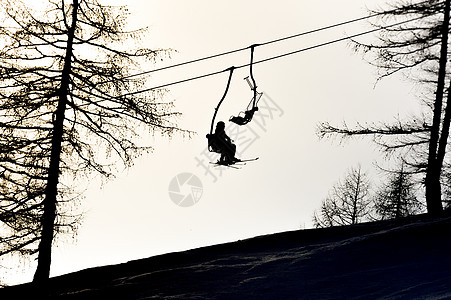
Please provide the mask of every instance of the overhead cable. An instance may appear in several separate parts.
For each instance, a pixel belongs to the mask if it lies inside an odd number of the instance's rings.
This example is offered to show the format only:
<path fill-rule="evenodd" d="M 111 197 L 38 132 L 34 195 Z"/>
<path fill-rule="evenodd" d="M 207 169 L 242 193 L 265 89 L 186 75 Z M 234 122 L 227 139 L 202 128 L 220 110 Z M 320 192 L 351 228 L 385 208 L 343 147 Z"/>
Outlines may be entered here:
<path fill-rule="evenodd" d="M 302 52 L 325 46 L 340 42 L 346 40 L 352 39 L 356 37 L 379 31 L 392 27 L 404 24 L 410 22 L 425 18 L 425 16 L 421 16 L 416 18 L 407 20 L 386 26 L 373 29 L 330 41 L 318 44 L 304 48 L 271 57 L 257 61 L 253 62 L 253 65 L 267 62 L 273 60 L 292 55 Z M 250 63 L 232 67 L 224 70 L 212 72 L 197 76 L 160 85 L 133 92 L 128 93 L 121 95 L 121 97 L 126 96 L 133 95 L 141 93 L 174 85 L 191 81 L 215 75 L 225 72 L 229 71 L 231 68 L 238 69 L 250 66 Z"/>
<path fill-rule="evenodd" d="M 303 36 L 345 25 L 372 18 L 381 15 L 391 13 L 395 13 L 401 9 L 397 8 L 392 10 L 374 13 L 367 15 L 369 16 L 360 17 L 330 25 L 315 29 L 299 33 L 276 39 L 260 43 L 254 44 L 253 45 L 224 52 L 204 57 L 191 60 L 168 66 L 146 71 L 141 72 L 122 77 L 124 79 L 140 76 L 160 71 L 182 66 L 198 62 L 215 58 L 239 52 L 249 49 L 252 47 L 262 46 L 287 40 Z M 422 1 L 414 5 L 421 5 L 430 1 Z M 440 2 L 435 5 L 438 5 L 443 2 Z"/>

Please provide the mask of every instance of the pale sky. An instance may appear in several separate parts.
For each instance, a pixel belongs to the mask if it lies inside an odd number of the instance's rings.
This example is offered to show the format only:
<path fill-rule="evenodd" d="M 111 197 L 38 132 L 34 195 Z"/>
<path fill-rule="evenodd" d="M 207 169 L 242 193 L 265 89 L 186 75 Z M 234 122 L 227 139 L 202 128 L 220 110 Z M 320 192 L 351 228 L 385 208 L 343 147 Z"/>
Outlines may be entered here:
<path fill-rule="evenodd" d="M 350 168 L 360 163 L 369 174 L 377 175 L 372 162 L 381 156 L 369 141 L 364 139 L 340 145 L 337 141 L 319 140 L 315 133 L 316 127 L 320 121 L 342 122 L 392 120 L 397 115 L 406 115 L 418 110 L 412 84 L 401 77 L 393 77 L 375 86 L 376 70 L 351 51 L 346 41 L 253 66 L 259 92 L 265 93 L 260 104 L 265 106 L 235 141 L 242 159 L 260 157 L 257 161 L 248 163 L 239 170 L 229 168 L 222 170 L 209 164 L 205 154 L 206 140 L 214 110 L 224 91 L 228 74 L 222 74 L 169 87 L 168 101 L 175 100 L 176 110 L 184 114 L 178 121 L 180 127 L 197 132 L 191 139 L 176 135 L 170 140 L 157 135 L 148 137 L 155 148 L 154 153 L 140 157 L 133 168 L 120 174 L 101 188 L 96 180 L 92 180 L 83 203 L 85 217 L 75 241 L 61 243 L 53 250 L 52 276 L 96 266 L 121 263 L 130 260 L 273 233 L 311 227 L 313 214 L 336 181 Z M 155 48 L 173 48 L 176 53 L 155 66 L 160 67 L 244 47 L 337 23 L 366 15 L 365 5 L 372 7 L 385 1 L 366 0 L 318 1 L 291 0 L 269 1 L 145 0 L 117 1 L 129 4 L 133 26 L 149 26 L 150 30 L 143 45 Z M 369 29 L 368 24 L 364 21 L 323 32 L 256 48 L 254 59 L 258 60 L 325 42 Z M 250 52 L 244 52 L 155 73 L 149 81 L 149 87 L 241 65 L 249 61 Z M 230 90 L 215 120 L 225 121 L 246 107 L 253 94 L 243 78 L 249 75 L 248 68 L 235 71 Z M 190 207 L 180 207 L 172 202 L 168 191 L 171 180 L 180 173 L 194 174 L 202 183 L 202 194 L 198 202 Z M 30 272 L 20 273 L 20 281 L 30 281 L 35 267 L 33 263 Z M 198 164 L 199 160 L 209 167 L 208 171 Z"/>

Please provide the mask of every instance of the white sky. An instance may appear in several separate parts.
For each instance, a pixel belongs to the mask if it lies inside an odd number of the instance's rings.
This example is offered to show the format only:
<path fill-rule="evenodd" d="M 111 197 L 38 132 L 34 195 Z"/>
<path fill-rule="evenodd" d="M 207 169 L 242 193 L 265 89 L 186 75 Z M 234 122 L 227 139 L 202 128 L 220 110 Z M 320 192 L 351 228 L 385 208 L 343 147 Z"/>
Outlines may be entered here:
<path fill-rule="evenodd" d="M 367 139 L 341 145 L 327 140 L 319 140 L 315 133 L 316 126 L 323 120 L 338 124 L 343 121 L 392 120 L 396 114 L 405 115 L 417 109 L 412 85 L 399 77 L 393 77 L 374 86 L 376 70 L 351 51 L 346 41 L 254 66 L 254 73 L 259 90 L 265 93 L 263 100 L 278 110 L 260 126 L 253 122 L 241 138 L 254 141 L 242 154 L 242 158 L 261 157 L 258 161 L 249 163 L 240 170 L 226 169 L 220 174 L 218 168 L 210 167 L 217 180 L 197 164 L 196 158 L 208 161 L 202 154 L 206 147 L 205 135 L 209 130 L 213 112 L 225 89 L 227 73 L 170 87 L 167 100 L 175 100 L 176 110 L 183 113 L 179 126 L 199 133 L 191 139 L 176 136 L 170 140 L 156 136 L 151 138 L 156 151 L 138 159 L 135 166 L 100 188 L 98 182 L 93 180 L 87 192 L 83 207 L 86 211 L 84 222 L 75 241 L 61 244 L 54 248 L 52 274 L 57 275 L 95 266 L 120 263 L 130 260 L 277 232 L 312 227 L 312 215 L 335 182 L 351 167 L 359 163 L 370 173 L 375 174 L 372 164 L 380 155 Z M 366 15 L 365 5 L 373 7 L 386 1 L 331 0 L 317 1 L 293 0 L 266 1 L 148 0 L 122 1 L 129 4 L 133 26 L 150 26 L 149 34 L 143 44 L 155 48 L 171 48 L 177 50 L 171 60 L 163 60 L 156 68 L 243 47 L 310 30 Z M 243 64 L 249 62 L 249 52 L 244 52 L 152 74 L 149 87 Z M 259 60 L 324 42 L 369 29 L 367 22 L 360 22 L 348 26 L 255 49 L 255 59 Z M 169 197 L 168 185 L 175 176 L 184 172 L 195 174 L 203 183 L 203 195 L 196 205 L 186 208 L 175 205 Z M 244 109 L 253 94 L 243 78 L 248 75 L 248 68 L 235 71 L 228 96 L 221 107 L 216 120 L 224 120 Z M 30 272 L 20 273 L 20 281 L 31 281 L 34 265 Z M 260 113 L 270 112 L 262 108 Z"/>

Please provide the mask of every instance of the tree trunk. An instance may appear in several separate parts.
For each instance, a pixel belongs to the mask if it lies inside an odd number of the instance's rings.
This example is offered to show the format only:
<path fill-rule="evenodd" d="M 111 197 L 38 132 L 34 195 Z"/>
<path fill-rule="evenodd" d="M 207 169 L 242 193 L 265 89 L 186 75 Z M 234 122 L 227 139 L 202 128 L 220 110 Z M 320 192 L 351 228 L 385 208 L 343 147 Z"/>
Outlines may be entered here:
<path fill-rule="evenodd" d="M 399 176 L 400 176 L 397 182 L 397 186 L 395 186 L 395 190 L 394 190 L 396 198 L 396 207 L 395 218 L 397 219 L 401 217 L 402 217 L 401 209 L 402 209 L 403 194 L 404 176 L 403 165 L 401 168 L 401 172 Z"/>
<path fill-rule="evenodd" d="M 442 169 L 444 160 L 446 153 L 446 149 L 448 141 L 451 119 L 451 81 L 448 90 L 447 101 L 444 118 L 443 121 L 442 130 L 439 142 L 438 150 L 437 155 L 437 164 L 440 169 Z"/>
<path fill-rule="evenodd" d="M 351 223 L 353 224 L 357 224 L 358 222 L 357 211 L 358 199 L 360 192 L 361 173 L 361 169 L 359 168 L 358 172 L 357 183 L 354 195 L 353 204 L 352 219 Z"/>
<path fill-rule="evenodd" d="M 441 200 L 441 191 L 440 182 L 441 168 L 437 158 L 437 151 L 440 134 L 440 125 L 442 110 L 446 71 L 448 40 L 450 5 L 451 0 L 446 0 L 445 5 L 444 17 L 442 29 L 442 38 L 439 65 L 439 70 L 436 94 L 436 98 L 434 103 L 433 120 L 429 145 L 428 161 L 425 182 L 427 209 L 429 214 L 434 215 L 440 214 L 443 210 Z"/>
<path fill-rule="evenodd" d="M 71 68 L 71 59 L 73 51 L 73 43 L 77 20 L 78 0 L 73 0 L 72 23 L 67 33 L 68 38 L 64 64 L 59 92 L 59 98 L 54 120 L 53 128 L 52 145 L 49 169 L 44 202 L 44 211 L 42 219 L 42 230 L 40 244 L 39 243 L 38 265 L 32 282 L 45 285 L 48 280 L 50 275 L 51 255 L 51 251 L 54 234 L 54 224 L 56 215 L 57 197 L 57 189 L 59 177 L 60 156 L 62 147 L 65 113 L 68 94 L 69 83 Z"/>

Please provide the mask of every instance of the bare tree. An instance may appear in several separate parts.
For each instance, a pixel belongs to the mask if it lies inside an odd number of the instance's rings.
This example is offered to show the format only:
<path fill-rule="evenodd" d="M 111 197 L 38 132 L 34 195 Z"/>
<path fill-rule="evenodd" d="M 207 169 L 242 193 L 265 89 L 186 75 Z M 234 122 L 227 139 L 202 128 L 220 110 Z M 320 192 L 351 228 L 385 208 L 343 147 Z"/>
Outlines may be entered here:
<path fill-rule="evenodd" d="M 127 12 L 125 7 L 109 6 L 101 4 L 100 0 L 51 0 L 43 11 L 36 11 L 19 0 L 5 0 L 0 3 L 5 18 L 0 33 L 2 40 L 0 54 L 0 131 L 0 168 L 1 184 L 0 229 L 7 234 L 1 237 L 1 253 L 17 250 L 33 253 L 38 252 L 38 266 L 33 280 L 37 283 L 45 283 L 49 277 L 52 241 L 57 233 L 71 227 L 74 220 L 68 208 L 72 203 L 70 193 L 70 179 L 96 172 L 108 177 L 114 174 L 115 166 L 119 162 L 126 167 L 131 166 L 134 158 L 153 147 L 137 143 L 139 134 L 145 130 L 159 131 L 166 136 L 179 129 L 171 122 L 172 104 L 160 100 L 164 91 L 139 92 L 145 83 L 145 77 L 130 76 L 139 71 L 139 66 L 166 54 L 167 50 L 155 50 L 142 48 L 130 42 L 139 40 L 145 30 L 125 31 Z"/>
<path fill-rule="evenodd" d="M 444 171 L 442 183 L 443 191 L 443 198 L 444 210 L 450 211 L 451 207 L 451 167 L 449 164 L 445 166 Z"/>
<path fill-rule="evenodd" d="M 414 172 L 425 172 L 426 199 L 428 212 L 433 215 L 441 214 L 442 208 L 440 186 L 440 179 L 443 168 L 451 116 L 451 99 L 448 92 L 448 104 L 444 104 L 444 97 L 446 93 L 448 46 L 450 0 L 443 1 L 425 1 L 417 3 L 410 1 L 399 1 L 386 10 L 380 19 L 380 24 L 373 24 L 381 29 L 377 42 L 373 44 L 364 44 L 354 41 L 355 49 L 370 57 L 369 61 L 381 70 L 380 79 L 399 72 L 409 71 L 409 77 L 415 74 L 414 78 L 415 82 L 424 84 L 430 92 L 432 101 L 423 99 L 427 105 L 428 112 L 423 116 L 415 117 L 410 120 L 399 120 L 394 124 L 360 124 L 355 128 L 350 128 L 345 124 L 341 127 L 334 126 L 323 122 L 319 127 L 320 136 L 327 136 L 331 134 L 340 134 L 346 137 L 361 135 L 371 135 L 380 146 L 391 156 L 395 151 L 399 155 L 407 158 L 407 164 L 414 168 Z M 393 19 L 400 20 L 414 19 L 415 21 L 392 27 L 386 25 Z"/>
<path fill-rule="evenodd" d="M 382 219 L 388 219 L 399 218 L 415 214 L 421 212 L 423 208 L 423 206 L 416 194 L 416 182 L 413 180 L 412 175 L 405 170 L 405 164 L 402 162 L 399 170 L 390 172 L 387 182 L 383 183 L 381 187 L 376 192 L 374 199 L 374 204 L 376 212 Z"/>
<path fill-rule="evenodd" d="M 323 200 L 319 214 L 315 212 L 313 217 L 314 227 L 326 227 L 356 224 L 370 219 L 371 205 L 371 200 L 369 196 L 370 184 L 366 174 L 362 171 L 360 165 L 356 168 L 351 168 L 345 176 L 343 180 L 334 185 L 327 198 Z"/>

